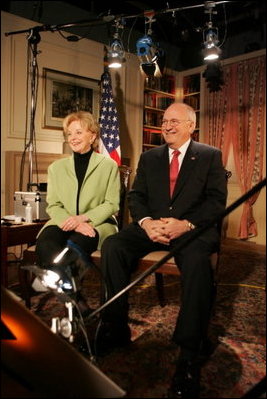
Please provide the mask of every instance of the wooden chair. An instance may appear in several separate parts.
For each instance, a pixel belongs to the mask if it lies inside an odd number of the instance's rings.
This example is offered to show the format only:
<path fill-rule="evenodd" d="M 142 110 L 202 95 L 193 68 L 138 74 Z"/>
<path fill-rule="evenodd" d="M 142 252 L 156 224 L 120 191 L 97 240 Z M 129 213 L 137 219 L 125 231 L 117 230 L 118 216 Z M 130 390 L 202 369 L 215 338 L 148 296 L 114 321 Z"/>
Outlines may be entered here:
<path fill-rule="evenodd" d="M 118 214 L 116 215 L 118 223 L 118 228 L 121 229 L 127 216 L 126 213 L 126 194 L 129 188 L 129 178 L 132 171 L 130 167 L 122 164 L 119 168 L 120 172 L 121 185 L 120 200 L 120 208 Z M 29 271 L 24 269 L 20 267 L 19 272 L 19 280 L 21 288 L 21 293 L 22 297 L 25 301 L 26 306 L 30 309 L 31 303 L 31 298 L 33 291 L 31 287 L 33 276 Z M 23 251 L 23 257 L 22 261 L 21 266 L 30 265 L 36 264 L 37 260 L 35 252 L 35 245 L 32 245 Z M 100 265 L 100 251 L 96 250 L 92 255 L 91 259 L 96 265 Z"/>

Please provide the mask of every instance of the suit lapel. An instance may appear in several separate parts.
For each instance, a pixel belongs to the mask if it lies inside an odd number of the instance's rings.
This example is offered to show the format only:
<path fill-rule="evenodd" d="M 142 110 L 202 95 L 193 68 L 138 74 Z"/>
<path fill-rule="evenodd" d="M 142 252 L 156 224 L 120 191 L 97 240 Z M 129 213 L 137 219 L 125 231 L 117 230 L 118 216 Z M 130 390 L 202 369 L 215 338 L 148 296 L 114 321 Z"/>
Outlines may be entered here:
<path fill-rule="evenodd" d="M 199 155 L 197 150 L 194 145 L 194 143 L 192 140 L 185 155 L 179 174 L 174 190 L 174 192 L 171 201 L 172 203 L 176 197 L 182 189 L 184 185 L 190 178 L 192 171 L 197 167 Z"/>
<path fill-rule="evenodd" d="M 157 183 L 158 187 L 160 187 L 160 191 L 163 196 L 166 192 L 168 196 L 169 194 L 169 159 L 168 146 L 166 145 L 163 147 L 159 148 L 158 156 L 155 158 L 156 162 L 155 167 L 155 172 L 156 170 L 158 174 Z"/>

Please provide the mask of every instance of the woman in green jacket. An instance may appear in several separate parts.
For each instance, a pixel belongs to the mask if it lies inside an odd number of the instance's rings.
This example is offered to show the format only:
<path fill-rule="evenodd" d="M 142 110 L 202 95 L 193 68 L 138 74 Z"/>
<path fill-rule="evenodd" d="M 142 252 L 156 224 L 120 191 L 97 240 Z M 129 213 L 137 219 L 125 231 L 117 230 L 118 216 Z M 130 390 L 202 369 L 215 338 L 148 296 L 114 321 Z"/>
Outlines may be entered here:
<path fill-rule="evenodd" d="M 47 269 L 51 269 L 59 263 L 63 269 L 67 267 L 78 259 L 88 260 L 92 252 L 100 248 L 106 237 L 118 231 L 115 215 L 119 211 L 120 189 L 119 169 L 115 161 L 96 152 L 99 138 L 99 127 L 92 114 L 88 112 L 81 111 L 67 115 L 63 121 L 63 128 L 66 139 L 73 153 L 70 157 L 60 159 L 52 163 L 48 169 L 47 200 L 48 205 L 46 211 L 50 218 L 38 235 L 36 251 L 40 267 Z"/>

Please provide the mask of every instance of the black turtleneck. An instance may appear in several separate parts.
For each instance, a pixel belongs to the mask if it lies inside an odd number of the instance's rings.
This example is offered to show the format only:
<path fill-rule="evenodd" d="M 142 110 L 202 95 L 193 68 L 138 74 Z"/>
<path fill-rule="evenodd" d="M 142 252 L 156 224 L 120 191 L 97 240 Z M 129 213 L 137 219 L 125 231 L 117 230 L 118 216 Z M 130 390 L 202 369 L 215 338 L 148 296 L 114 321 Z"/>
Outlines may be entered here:
<path fill-rule="evenodd" d="M 78 182 L 77 202 L 76 211 L 78 216 L 79 212 L 79 205 L 78 207 L 79 201 L 79 197 L 80 191 L 84 178 L 86 171 L 88 167 L 90 158 L 92 154 L 93 150 L 92 149 L 86 153 L 82 154 L 74 152 L 74 157 L 75 171 Z"/>

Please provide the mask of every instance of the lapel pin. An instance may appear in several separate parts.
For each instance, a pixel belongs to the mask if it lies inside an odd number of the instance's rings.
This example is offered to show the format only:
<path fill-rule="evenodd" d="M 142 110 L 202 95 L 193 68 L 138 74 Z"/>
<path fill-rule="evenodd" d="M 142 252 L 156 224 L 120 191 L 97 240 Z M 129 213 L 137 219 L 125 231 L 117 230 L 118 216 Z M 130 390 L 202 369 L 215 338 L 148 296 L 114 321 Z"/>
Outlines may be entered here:
<path fill-rule="evenodd" d="M 195 157 L 191 157 L 191 160 L 195 160 L 196 158 Z"/>

